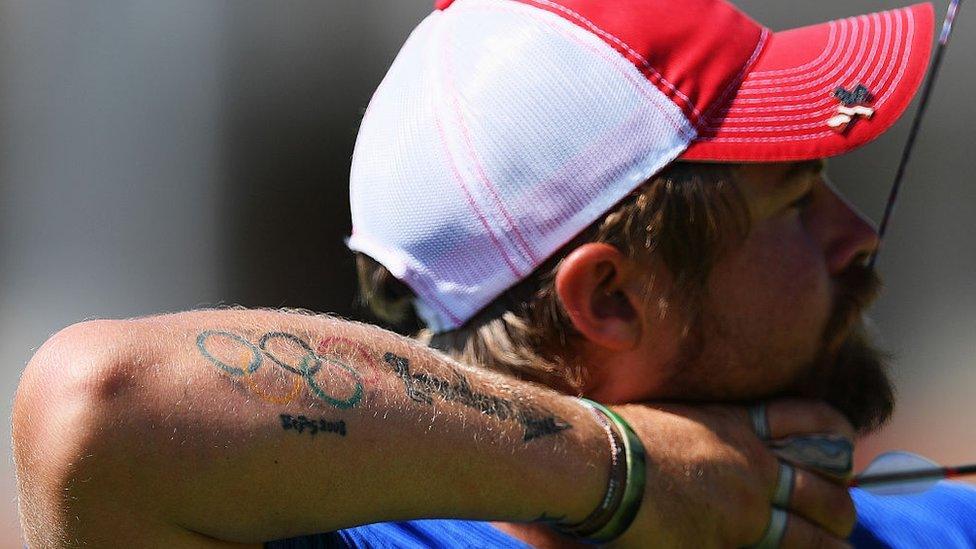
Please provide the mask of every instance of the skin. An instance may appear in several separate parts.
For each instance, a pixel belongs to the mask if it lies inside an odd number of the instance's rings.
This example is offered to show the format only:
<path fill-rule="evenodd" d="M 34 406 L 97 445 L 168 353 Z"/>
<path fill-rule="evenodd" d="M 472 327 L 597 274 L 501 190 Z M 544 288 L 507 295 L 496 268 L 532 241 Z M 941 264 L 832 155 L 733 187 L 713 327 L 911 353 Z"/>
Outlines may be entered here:
<path fill-rule="evenodd" d="M 592 374 L 585 393 L 598 400 L 614 403 L 675 399 L 683 400 L 744 401 L 781 394 L 818 375 L 815 362 L 824 345 L 822 339 L 834 303 L 839 276 L 856 263 L 863 262 L 879 243 L 874 227 L 847 203 L 828 183 L 821 163 L 785 164 L 748 164 L 736 170 L 737 183 L 749 209 L 752 227 L 744 239 L 721 257 L 711 272 L 703 302 L 701 348 L 690 361 L 682 356 L 682 329 L 690 319 L 676 312 L 662 316 L 654 304 L 666 294 L 668 274 L 661 266 L 638 263 L 610 245 L 591 243 L 577 248 L 562 263 L 556 277 L 556 290 L 581 338 L 577 345 L 584 365 Z M 558 546 L 557 538 L 537 528 L 517 525 L 507 529 L 540 545 Z M 791 518 L 786 544 L 798 543 L 806 528 L 798 517 Z M 648 281 L 652 274 L 657 283 L 647 296 Z M 803 482 L 821 482 L 807 476 Z"/>
<path fill-rule="evenodd" d="M 746 165 L 737 171 L 739 186 L 749 208 L 752 228 L 745 238 L 717 261 L 710 275 L 703 303 L 701 353 L 691 361 L 682 358 L 682 327 L 690 320 L 678 311 L 662 317 L 657 308 L 644 303 L 656 303 L 666 290 L 667 273 L 660 266 L 639 264 L 608 245 L 587 243 L 569 255 L 556 276 L 557 291 L 581 337 L 580 346 L 582 361 L 595 374 L 586 392 L 605 402 L 636 402 L 661 399 L 748 400 L 782 393 L 807 375 L 821 348 L 821 339 L 834 302 L 836 278 L 853 264 L 864 259 L 877 245 L 877 235 L 871 224 L 845 202 L 828 183 L 822 171 L 791 172 L 792 163 Z M 645 296 L 649 274 L 655 274 L 658 295 Z"/>
<path fill-rule="evenodd" d="M 78 324 L 61 331 L 40 349 L 25 372 L 16 397 L 13 429 L 25 535 L 31 547 L 230 547 L 259 547 L 261 541 L 397 518 L 450 516 L 531 521 L 543 516 L 579 520 L 600 499 L 606 442 L 598 424 L 571 398 L 452 362 L 405 339 L 372 327 L 302 314 L 231 310 L 195 312 L 130 321 L 107 321 Z"/>
<path fill-rule="evenodd" d="M 261 311 L 203 311 L 125 321 L 88 322 L 70 327 L 46 342 L 25 370 L 14 404 L 13 436 L 24 530 L 31 547 L 107 546 L 258 547 L 262 541 L 379 521 L 429 517 L 451 517 L 503 521 L 509 531 L 543 547 L 571 545 L 545 524 L 554 519 L 577 523 L 600 502 L 609 472 L 606 433 L 590 412 L 572 398 L 538 386 L 461 365 L 405 339 L 372 327 L 322 317 Z M 774 454 L 753 435 L 744 405 L 621 404 L 660 396 L 675 380 L 698 375 L 696 368 L 677 369 L 683 323 L 648 309 L 643 291 L 648 271 L 606 245 L 584 245 L 564 262 L 557 279 L 558 292 L 583 339 L 580 356 L 595 372 L 587 394 L 616 406 L 645 443 L 649 458 L 648 481 L 637 521 L 617 543 L 620 547 L 747 546 L 760 538 L 768 521 L 778 465 Z M 845 488 L 801 469 L 791 502 L 787 547 L 838 547 L 854 525 L 853 509 Z M 812 401 L 772 400 L 768 411 L 773 437 L 829 432 L 852 438 L 853 429 L 834 409 Z M 810 246 L 794 252 L 788 272 L 766 277 L 748 261 L 731 261 L 722 272 L 753 284 L 775 282 L 790 290 L 791 277 L 822 264 Z M 812 306 L 797 329 L 822 323 L 829 284 L 805 286 L 796 298 Z M 777 241 L 771 227 L 742 249 L 761 251 Z M 766 381 L 741 363 L 733 362 L 721 372 Z M 802 235 L 799 217 L 768 217 Z M 795 335 L 768 325 L 770 346 Z M 786 372 L 802 372 L 802 361 L 778 355 Z M 713 353 L 722 352 L 724 342 L 715 339 Z M 762 385 L 772 396 L 778 385 Z"/>

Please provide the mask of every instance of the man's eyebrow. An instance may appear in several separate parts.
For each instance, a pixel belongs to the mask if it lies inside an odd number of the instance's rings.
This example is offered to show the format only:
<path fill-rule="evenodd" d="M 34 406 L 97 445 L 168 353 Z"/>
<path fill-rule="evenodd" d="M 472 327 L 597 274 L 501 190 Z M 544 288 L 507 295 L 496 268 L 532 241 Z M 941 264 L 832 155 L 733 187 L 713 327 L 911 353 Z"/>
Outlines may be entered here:
<path fill-rule="evenodd" d="M 823 172 L 826 167 L 826 162 L 822 159 L 816 159 L 797 162 L 790 166 L 781 179 L 781 186 L 787 186 L 796 179 L 802 176 L 813 175 L 817 175 Z"/>

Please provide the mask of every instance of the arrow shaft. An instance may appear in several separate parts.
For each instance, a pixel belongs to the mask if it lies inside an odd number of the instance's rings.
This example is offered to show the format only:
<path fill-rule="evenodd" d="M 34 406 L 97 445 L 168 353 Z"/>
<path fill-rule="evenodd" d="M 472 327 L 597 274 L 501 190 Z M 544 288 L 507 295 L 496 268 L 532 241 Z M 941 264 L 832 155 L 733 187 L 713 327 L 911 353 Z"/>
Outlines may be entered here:
<path fill-rule="evenodd" d="M 976 474 L 976 464 L 970 464 L 962 466 L 954 467 L 946 467 L 946 477 L 949 478 L 972 475 Z"/>
<path fill-rule="evenodd" d="M 976 474 L 976 463 L 962 466 L 919 469 L 907 471 L 898 471 L 886 473 L 858 475 L 848 483 L 850 487 L 870 487 L 885 484 L 912 481 L 939 480 L 945 478 L 954 478 L 969 475 Z"/>

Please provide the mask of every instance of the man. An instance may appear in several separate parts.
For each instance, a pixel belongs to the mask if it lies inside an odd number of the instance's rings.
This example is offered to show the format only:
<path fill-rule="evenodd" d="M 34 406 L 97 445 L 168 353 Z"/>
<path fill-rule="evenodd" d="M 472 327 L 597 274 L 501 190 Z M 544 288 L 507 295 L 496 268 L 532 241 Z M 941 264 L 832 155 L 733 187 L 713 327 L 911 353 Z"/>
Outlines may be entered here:
<path fill-rule="evenodd" d="M 873 291 L 873 277 L 860 263 L 878 245 L 872 229 L 826 184 L 819 159 L 855 148 L 883 132 L 904 111 L 924 71 L 931 39 L 931 8 L 923 6 L 773 35 L 724 2 L 447 0 L 416 30 L 370 105 L 361 131 L 353 169 L 354 250 L 361 252 L 361 277 L 375 307 L 392 314 L 407 301 L 428 325 L 430 343 L 470 362 L 613 404 L 646 447 L 646 479 L 637 498 L 622 499 L 607 487 L 637 490 L 637 458 L 625 424 L 544 387 L 457 363 L 389 333 L 332 319 L 259 311 L 205 311 L 130 321 L 85 323 L 64 330 L 40 349 L 23 376 L 15 405 L 14 434 L 26 538 L 36 546 L 229 546 L 329 531 L 306 542 L 480 546 L 562 546 L 602 530 L 626 508 L 636 513 L 632 524 L 613 533 L 620 546 L 841 546 L 853 526 L 853 509 L 842 483 L 825 472 L 830 464 L 791 452 L 837 449 L 828 433 L 851 439 L 855 430 L 831 409 L 802 398 L 826 399 L 861 432 L 877 426 L 890 412 L 890 392 L 883 369 L 856 322 Z M 354 525 L 431 517 L 504 522 L 404 522 L 353 529 Z M 626 405 L 647 400 L 726 401 L 728 405 Z M 755 425 L 785 459 L 809 469 L 783 466 L 752 432 Z M 780 396 L 753 414 L 754 426 L 739 403 Z M 973 493 L 947 486 L 938 493 L 971 504 Z M 965 527 L 924 532 L 964 541 Z M 859 501 L 883 520 L 890 502 Z M 861 535 L 884 537 L 890 524 L 881 523 Z M 671 164 L 678 157 L 726 164 Z"/>

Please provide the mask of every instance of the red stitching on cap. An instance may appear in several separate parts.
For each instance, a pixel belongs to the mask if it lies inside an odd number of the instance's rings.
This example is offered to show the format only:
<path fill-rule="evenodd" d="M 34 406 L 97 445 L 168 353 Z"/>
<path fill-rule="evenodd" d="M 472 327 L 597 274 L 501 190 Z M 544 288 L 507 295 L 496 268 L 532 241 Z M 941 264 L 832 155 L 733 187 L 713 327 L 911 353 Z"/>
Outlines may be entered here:
<path fill-rule="evenodd" d="M 456 182 L 461 189 L 469 205 L 480 221 L 491 240 L 499 252 L 512 273 L 519 279 L 524 276 L 515 265 L 511 258 L 508 256 L 507 251 L 492 230 L 484 214 L 480 210 L 459 170 L 451 152 L 441 118 L 437 113 L 438 110 L 435 105 L 434 112 L 434 120 L 442 146 L 446 154 L 448 161 Z M 443 27 L 443 21 L 441 21 L 439 27 Z"/>
<path fill-rule="evenodd" d="M 818 87 L 824 83 L 837 80 L 836 75 L 845 69 L 849 71 L 861 62 L 867 50 L 871 36 L 870 30 L 871 26 L 869 19 L 865 24 L 858 27 L 860 36 L 854 48 L 857 54 L 857 63 L 846 63 L 850 58 L 851 51 L 847 50 L 837 62 L 832 62 L 833 67 L 829 72 L 806 83 L 796 85 L 776 86 L 769 87 L 761 85 L 754 87 L 744 87 L 739 94 L 751 95 L 772 92 L 782 92 L 797 93 L 814 87 Z M 851 77 L 849 72 L 840 79 L 845 79 Z"/>
<path fill-rule="evenodd" d="M 489 193 L 495 205 L 506 221 L 518 241 L 518 245 L 514 246 L 524 260 L 534 265 L 539 262 L 500 197 L 496 187 L 491 180 L 477 154 L 467 126 L 464 122 L 462 110 L 457 98 L 457 91 L 453 84 L 454 78 L 453 65 L 447 57 L 449 48 L 442 48 L 442 65 L 447 73 L 444 83 L 452 106 L 464 141 L 466 151 L 475 168 L 482 183 Z M 453 44 L 452 35 L 446 30 L 442 30 L 444 40 Z"/>
<path fill-rule="evenodd" d="M 883 106 L 897 89 L 910 62 L 910 56 L 912 51 L 915 31 L 915 21 L 914 14 L 910 9 L 894 11 L 907 19 L 909 28 L 903 40 L 904 46 L 900 64 L 895 56 L 890 56 L 892 63 L 885 62 L 886 72 L 879 83 L 887 79 L 895 66 L 899 67 L 898 73 L 891 85 L 886 86 L 886 92 L 876 101 L 876 109 Z M 716 137 L 699 139 L 703 142 L 722 143 L 772 143 L 796 141 L 806 141 L 836 135 L 832 130 L 818 133 L 794 136 L 760 137 Z M 902 24 L 902 18 L 898 17 L 895 21 L 896 25 L 896 36 L 900 35 Z M 788 128 L 779 127 L 771 129 L 782 131 Z M 727 127 L 722 131 L 730 131 Z"/>
<path fill-rule="evenodd" d="M 857 39 L 857 35 L 853 32 L 848 32 L 849 28 L 857 30 L 861 28 L 851 24 L 841 26 L 842 33 L 840 38 L 829 52 L 829 56 L 816 66 L 806 71 L 804 77 L 807 78 L 818 78 L 822 77 L 825 71 L 836 70 L 838 64 L 845 52 L 853 46 L 853 42 Z M 761 89 L 764 87 L 762 82 L 775 82 L 775 79 L 771 80 L 767 79 L 763 80 L 753 78 L 751 74 L 743 84 L 742 89 L 746 90 L 751 89 Z M 853 18 L 841 22 L 844 23 L 849 23 L 853 22 Z M 758 100 L 753 99 L 748 101 L 756 102 Z M 850 38 L 851 43 L 847 43 Z"/>
<path fill-rule="evenodd" d="M 701 112 L 691 100 L 681 90 L 671 83 L 659 72 L 639 53 L 621 39 L 603 29 L 573 10 L 549 0 L 524 0 L 547 6 L 567 14 L 592 31 L 616 44 L 632 56 L 651 73 L 658 80 L 682 100 L 692 111 L 696 118 L 701 116 Z"/>
<path fill-rule="evenodd" d="M 838 25 L 836 21 L 829 22 L 829 29 L 828 44 L 818 58 L 799 66 L 775 70 L 761 71 L 757 71 L 750 74 L 747 79 L 751 79 L 763 76 L 772 76 L 789 75 L 801 72 L 808 72 L 818 65 L 833 53 L 833 48 L 837 47 L 836 40 L 836 29 Z"/>
<path fill-rule="evenodd" d="M 853 70 L 859 68 L 863 52 L 862 48 L 857 61 L 853 63 L 835 62 L 831 55 L 831 62 L 826 66 L 835 66 L 828 76 L 823 76 L 805 85 L 791 86 L 783 88 L 768 87 L 756 84 L 758 82 L 774 82 L 778 80 L 752 81 L 743 85 L 743 90 L 749 89 L 745 94 L 759 94 L 773 92 L 799 91 L 813 88 L 814 92 L 801 95 L 794 95 L 788 96 L 782 93 L 779 94 L 792 102 L 798 99 L 811 99 L 820 95 L 821 91 L 820 87 L 826 83 L 851 80 Z M 734 113 L 752 114 L 777 110 L 791 110 L 795 109 L 795 102 L 785 106 L 777 107 L 770 106 L 756 107 L 747 107 L 739 106 L 731 108 L 726 114 L 729 119 L 733 118 Z M 894 14 L 901 14 L 904 10 L 893 10 L 870 15 L 873 17 L 884 16 L 886 21 L 876 24 L 884 29 L 885 45 L 886 54 L 890 43 L 890 24 L 886 24 Z M 777 98 L 739 98 L 738 103 L 761 104 L 777 100 Z M 875 33 L 871 52 L 867 58 L 874 59 L 880 57 L 875 55 L 881 33 Z M 839 78 L 832 78 L 838 67 L 844 65 L 848 66 L 848 72 Z M 829 98 L 807 106 L 811 108 L 832 103 Z M 871 35 L 867 25 L 861 41 Z M 880 65 L 878 65 L 875 72 L 870 78 L 875 76 Z M 863 75 L 857 80 L 864 81 Z M 853 17 L 844 21 L 854 21 Z"/>
<path fill-rule="evenodd" d="M 899 71 L 893 83 L 887 87 L 887 92 L 876 102 L 876 109 L 884 105 L 897 88 L 910 62 L 910 55 L 912 50 L 915 30 L 915 25 L 914 12 L 909 10 L 905 12 L 909 25 L 909 30 L 905 42 L 905 50 L 902 57 L 902 62 L 899 67 Z M 900 19 L 897 26 L 901 26 Z M 888 79 L 886 74 L 885 79 Z"/>
<path fill-rule="evenodd" d="M 848 30 L 854 27 L 853 23 L 854 17 L 839 22 L 841 30 L 840 39 L 828 40 L 828 45 L 815 63 L 803 65 L 794 70 L 780 74 L 770 78 L 760 78 L 760 73 L 750 74 L 743 86 L 752 86 L 754 82 L 758 87 L 767 82 L 792 81 L 805 78 L 813 78 L 819 75 L 823 70 L 828 69 L 836 64 L 835 57 L 845 51 L 850 34 Z M 832 35 L 836 34 L 832 25 L 831 29 Z"/>
<path fill-rule="evenodd" d="M 832 113 L 834 109 L 832 96 L 809 105 L 801 106 L 808 109 L 825 105 L 829 106 L 816 112 L 803 115 L 755 117 L 728 115 L 723 119 L 723 124 L 719 126 L 712 125 L 706 128 L 706 132 L 720 132 L 739 133 L 749 131 L 789 131 L 817 127 L 823 122 L 819 120 L 822 116 Z M 880 55 L 876 56 L 878 40 L 874 40 L 874 46 L 868 60 L 883 59 L 885 63 L 877 63 L 871 76 L 858 75 L 854 80 L 858 82 L 864 82 L 870 87 L 874 87 L 873 81 L 882 65 L 888 65 L 889 52 L 891 39 L 890 26 L 881 21 L 880 26 L 884 29 L 885 45 Z M 801 125 L 785 126 L 728 127 L 732 123 L 771 123 L 803 120 L 816 120 L 816 122 Z M 737 112 L 748 114 L 759 114 L 768 110 L 760 108 L 738 109 Z M 849 64 L 849 68 L 853 69 L 861 64 L 859 54 L 857 62 Z M 823 88 L 815 90 L 813 97 L 823 96 Z M 841 81 L 845 82 L 852 77 L 850 70 Z M 798 105 L 792 104 L 790 110 L 795 109 Z M 774 88 L 767 91 L 776 91 Z"/>
<path fill-rule="evenodd" d="M 876 108 L 880 108 L 885 103 L 895 86 L 890 87 L 880 86 L 883 82 L 887 81 L 892 71 L 899 63 L 897 52 L 907 46 L 902 46 L 901 42 L 893 44 L 893 36 L 898 36 L 909 44 L 912 36 L 901 36 L 901 17 L 894 18 L 896 14 L 901 16 L 904 12 L 885 12 L 882 24 L 885 39 L 882 52 L 874 59 L 884 59 L 884 63 L 877 63 L 869 76 L 862 75 L 852 79 L 849 72 L 845 77 L 863 83 L 871 89 L 885 89 L 886 93 L 876 100 Z M 747 117 L 734 115 L 728 116 L 723 120 L 726 126 L 730 123 L 765 122 L 812 119 L 834 112 L 834 99 L 830 96 L 808 105 L 803 105 L 803 108 L 815 108 L 826 104 L 827 107 L 811 114 L 792 116 Z M 797 105 L 793 104 L 779 107 L 739 109 L 732 109 L 733 112 L 753 114 L 771 111 L 795 110 Z M 709 131 L 744 131 L 725 127 L 709 127 Z M 883 67 L 885 71 L 884 77 L 877 78 Z M 757 127 L 751 129 L 758 130 L 766 129 Z M 908 17 L 913 17 L 909 11 Z M 898 29 L 892 33 L 892 28 Z M 787 129 L 781 127 L 777 129 Z"/>
<path fill-rule="evenodd" d="M 718 99 L 707 111 L 701 122 L 704 124 L 712 122 L 712 113 L 719 109 L 725 102 L 730 93 L 741 84 L 744 77 L 747 72 L 754 64 L 763 50 L 770 36 L 769 29 L 763 28 L 760 37 L 752 55 L 742 67 L 736 77 L 731 81 Z"/>
<path fill-rule="evenodd" d="M 895 34 L 892 29 L 896 24 L 892 22 L 890 14 L 886 13 L 883 21 L 884 35 L 884 44 L 881 56 L 886 62 L 876 64 L 871 74 L 864 79 L 870 89 L 875 89 L 880 81 L 877 79 L 882 69 L 888 66 L 888 59 L 891 58 L 896 65 L 898 61 L 893 59 L 893 55 L 897 50 L 897 45 L 893 44 L 893 37 Z"/>
<path fill-rule="evenodd" d="M 631 83 L 638 92 L 648 98 L 659 111 L 666 116 L 668 121 L 673 128 L 687 138 L 694 139 L 694 130 L 690 126 L 687 119 L 683 115 L 683 110 L 677 113 L 681 118 L 676 120 L 674 114 L 660 105 L 660 98 L 649 94 L 646 88 L 647 84 L 651 84 L 645 76 L 643 85 L 636 81 L 633 76 L 619 67 L 618 63 L 614 63 L 608 55 L 609 51 L 601 51 L 607 48 L 595 49 L 593 45 L 582 41 L 578 37 L 571 34 L 564 29 L 554 25 L 539 13 L 533 13 L 528 15 L 547 25 L 553 30 L 559 33 L 566 38 L 584 47 L 593 53 L 608 61 L 609 65 Z M 497 5 L 480 4 L 479 9 L 511 12 L 513 9 Z M 632 63 L 628 61 L 629 65 L 635 69 L 643 76 L 645 75 Z M 678 107 L 665 96 L 664 98 L 671 105 Z M 655 87 L 653 89 L 662 95 L 665 93 Z M 543 11 L 537 9 L 533 11 Z"/>
<path fill-rule="evenodd" d="M 814 77 L 815 73 L 826 67 L 833 65 L 831 61 L 835 55 L 843 50 L 843 44 L 847 36 L 846 31 L 842 41 L 833 41 L 833 27 L 831 27 L 831 40 L 829 40 L 828 46 L 821 54 L 821 61 L 805 69 L 798 69 L 774 78 L 757 78 L 756 73 L 750 74 L 744 87 L 762 87 L 770 84 L 774 84 L 803 81 L 805 79 L 810 79 Z"/>
<path fill-rule="evenodd" d="M 514 264 L 505 249 L 492 230 L 484 214 L 480 211 L 474 198 L 463 179 L 459 171 L 447 144 L 446 135 L 442 124 L 439 117 L 435 116 L 435 122 L 442 145 L 450 160 L 449 164 L 456 182 L 461 189 L 469 206 L 476 215 L 493 243 L 502 256 L 505 262 L 513 274 L 520 280 L 523 276 Z"/>
<path fill-rule="evenodd" d="M 830 102 L 832 98 L 824 96 L 823 85 L 830 84 L 832 88 L 834 84 L 839 81 L 845 82 L 851 79 L 859 68 L 864 56 L 863 48 L 853 61 L 848 57 L 837 62 L 829 74 L 805 86 L 790 86 L 783 88 L 755 88 L 749 91 L 751 95 L 767 94 L 778 92 L 780 97 L 736 98 L 736 103 L 754 105 L 764 105 L 760 107 L 734 107 L 729 110 L 733 113 L 755 113 L 777 109 L 765 106 L 766 103 L 781 101 L 790 101 L 788 110 L 795 109 L 799 100 L 819 100 L 819 103 L 810 104 L 809 107 L 813 107 Z M 868 32 L 864 32 L 858 43 L 867 45 Z M 843 75 L 838 74 L 840 70 L 847 70 Z M 805 90 L 812 90 L 806 93 L 799 93 Z"/>
<path fill-rule="evenodd" d="M 453 311 L 443 302 L 437 297 L 437 292 L 431 281 L 425 276 L 417 276 L 412 278 L 424 286 L 428 294 L 422 297 L 429 300 L 438 308 L 449 317 L 450 320 L 457 326 L 463 325 L 463 321 L 453 313 Z"/>

